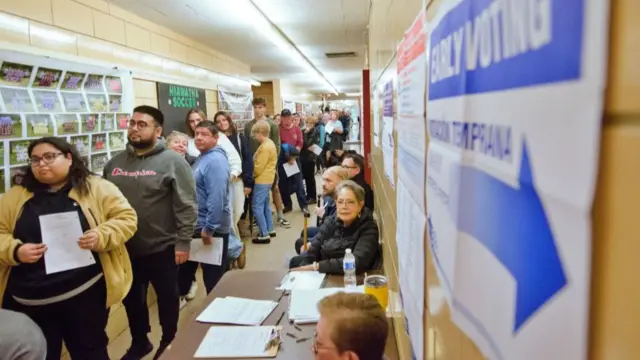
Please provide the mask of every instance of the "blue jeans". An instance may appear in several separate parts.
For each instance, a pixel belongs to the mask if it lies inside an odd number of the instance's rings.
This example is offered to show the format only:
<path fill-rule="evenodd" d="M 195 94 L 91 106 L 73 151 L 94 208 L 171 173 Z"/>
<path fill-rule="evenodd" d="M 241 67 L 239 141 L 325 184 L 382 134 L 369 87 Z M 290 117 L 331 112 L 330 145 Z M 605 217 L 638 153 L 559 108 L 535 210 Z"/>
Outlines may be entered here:
<path fill-rule="evenodd" d="M 252 205 L 253 213 L 259 228 L 260 234 L 261 237 L 269 236 L 269 232 L 273 231 L 273 222 L 270 205 L 269 196 L 272 185 L 270 184 L 255 184 L 252 193 Z"/>

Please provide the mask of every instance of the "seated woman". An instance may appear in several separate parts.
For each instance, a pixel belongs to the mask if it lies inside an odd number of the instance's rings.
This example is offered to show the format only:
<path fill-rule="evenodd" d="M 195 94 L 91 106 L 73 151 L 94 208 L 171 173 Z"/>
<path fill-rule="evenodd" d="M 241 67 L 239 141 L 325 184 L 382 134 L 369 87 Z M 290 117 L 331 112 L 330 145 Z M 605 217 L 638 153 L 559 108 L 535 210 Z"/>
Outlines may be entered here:
<path fill-rule="evenodd" d="M 343 274 L 343 259 L 346 249 L 351 249 L 356 261 L 356 273 L 361 274 L 377 267 L 381 254 L 378 240 L 379 230 L 372 213 L 369 209 L 364 208 L 364 189 L 349 179 L 340 183 L 336 190 L 337 214 L 325 221 L 320 228 L 318 233 L 307 246 L 306 253 L 292 258 L 289 265 L 291 271 L 316 271 L 329 274 Z"/>

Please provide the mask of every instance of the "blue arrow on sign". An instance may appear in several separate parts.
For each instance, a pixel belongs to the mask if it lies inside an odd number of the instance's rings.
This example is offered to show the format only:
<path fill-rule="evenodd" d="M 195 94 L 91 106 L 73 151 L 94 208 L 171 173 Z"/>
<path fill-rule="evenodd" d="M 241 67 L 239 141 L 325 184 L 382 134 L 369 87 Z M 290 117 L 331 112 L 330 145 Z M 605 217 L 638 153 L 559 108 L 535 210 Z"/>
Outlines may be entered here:
<path fill-rule="evenodd" d="M 520 188 L 514 188 L 480 170 L 466 166 L 459 167 L 459 196 L 457 216 L 458 230 L 472 236 L 482 243 L 509 271 L 517 283 L 517 288 L 514 333 L 541 307 L 567 284 L 567 280 L 548 220 L 541 202 L 535 189 L 526 143 L 523 142 L 522 156 L 519 176 Z"/>

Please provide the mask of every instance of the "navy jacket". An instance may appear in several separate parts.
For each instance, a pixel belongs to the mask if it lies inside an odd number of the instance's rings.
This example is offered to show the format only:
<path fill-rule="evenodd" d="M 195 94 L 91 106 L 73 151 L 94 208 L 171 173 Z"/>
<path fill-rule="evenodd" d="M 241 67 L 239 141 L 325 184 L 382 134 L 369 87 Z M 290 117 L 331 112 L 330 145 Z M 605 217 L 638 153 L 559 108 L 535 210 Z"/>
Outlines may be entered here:
<path fill-rule="evenodd" d="M 242 174 L 241 174 L 244 187 L 247 188 L 252 188 L 254 183 L 253 175 L 254 169 L 253 156 L 251 152 L 249 143 L 243 134 L 237 133 L 228 137 L 240 155 L 242 162 Z"/>

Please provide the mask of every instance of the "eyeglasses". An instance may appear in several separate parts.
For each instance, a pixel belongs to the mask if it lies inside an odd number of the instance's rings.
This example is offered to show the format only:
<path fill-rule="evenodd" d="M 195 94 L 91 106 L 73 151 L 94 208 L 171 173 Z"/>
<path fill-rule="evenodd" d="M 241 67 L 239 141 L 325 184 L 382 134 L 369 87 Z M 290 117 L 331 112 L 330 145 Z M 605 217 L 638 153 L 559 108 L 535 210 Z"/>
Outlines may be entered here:
<path fill-rule="evenodd" d="M 342 168 L 347 169 L 358 169 L 358 166 L 353 166 L 341 165 Z"/>
<path fill-rule="evenodd" d="M 41 162 L 44 161 L 44 164 L 47 165 L 51 164 L 55 161 L 57 157 L 64 154 L 60 152 L 53 153 L 49 152 L 50 153 L 44 153 L 42 157 L 36 156 L 32 156 L 29 160 L 29 162 L 32 167 L 36 167 L 40 166 Z"/>
<path fill-rule="evenodd" d="M 138 121 L 131 119 L 128 124 L 128 127 L 131 128 L 137 127 L 139 130 L 143 130 L 150 126 L 149 125 L 149 124 L 143 121 Z"/>
<path fill-rule="evenodd" d="M 343 199 L 340 199 L 336 201 L 336 203 L 337 205 L 344 206 L 352 207 L 356 205 L 357 203 L 356 201 L 348 199 L 347 200 Z"/>

